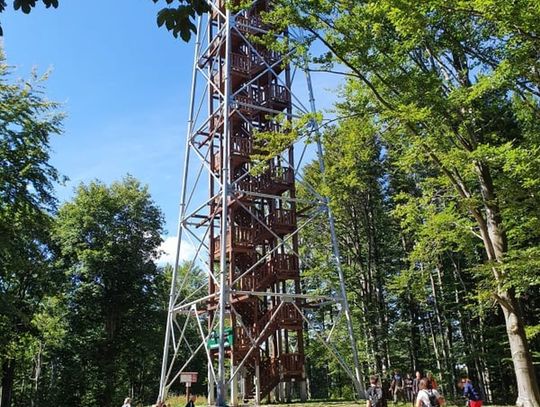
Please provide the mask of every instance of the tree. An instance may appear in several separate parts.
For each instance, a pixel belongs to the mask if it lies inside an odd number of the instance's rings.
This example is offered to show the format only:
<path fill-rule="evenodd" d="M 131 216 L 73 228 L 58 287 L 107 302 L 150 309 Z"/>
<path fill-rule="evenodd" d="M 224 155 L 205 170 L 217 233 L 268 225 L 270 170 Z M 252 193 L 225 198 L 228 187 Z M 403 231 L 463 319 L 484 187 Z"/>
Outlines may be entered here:
<path fill-rule="evenodd" d="M 42 331 L 34 322 L 34 318 L 41 310 L 41 304 L 47 296 L 54 295 L 58 276 L 50 267 L 50 227 L 55 209 L 54 185 L 63 180 L 58 172 L 49 162 L 49 146 L 50 138 L 61 133 L 62 114 L 58 112 L 58 104 L 46 100 L 42 92 L 42 85 L 47 76 L 38 77 L 35 73 L 28 82 L 9 83 L 10 70 L 0 50 L 0 162 L 0 269 L 0 362 L 2 366 L 2 397 L 0 403 L 2 407 L 10 405 L 18 362 L 22 362 L 25 350 L 22 343 L 40 339 Z"/>
<path fill-rule="evenodd" d="M 193 21 L 197 15 L 200 15 L 210 10 L 208 3 L 204 0 L 164 0 L 168 6 L 174 3 L 179 4 L 175 7 L 164 7 L 158 12 L 157 19 L 157 23 L 160 28 L 163 24 L 176 38 L 180 37 L 187 42 L 191 39 L 191 34 L 196 32 L 196 27 Z M 39 0 L 13 0 L 13 9 L 19 10 L 28 15 L 37 4 Z M 59 5 L 59 0 L 41 0 L 46 8 L 57 8 Z M 0 0 L 0 13 L 4 11 L 7 6 L 6 0 Z M 0 36 L 4 35 L 0 24 Z M 161 0 L 151 0 L 156 4 Z"/>
<path fill-rule="evenodd" d="M 122 182 L 115 182 L 109 187 L 97 181 L 79 187 L 73 201 L 64 204 L 60 209 L 54 227 L 54 238 L 59 248 L 59 266 L 67 271 L 70 283 L 67 294 L 68 324 L 66 351 L 59 375 L 64 378 L 59 387 L 57 403 L 87 406 L 111 406 L 119 403 L 149 373 L 144 366 L 149 356 L 160 352 L 163 334 L 163 277 L 153 261 L 158 257 L 163 225 L 163 215 L 151 199 L 148 189 L 128 175 Z"/>
<path fill-rule="evenodd" d="M 538 95 L 540 86 L 536 54 L 540 13 L 537 1 L 525 0 L 502 6 L 490 1 L 465 2 L 432 0 L 423 2 L 390 0 L 382 1 L 338 1 L 284 0 L 265 18 L 279 30 L 298 25 L 312 34 L 307 41 L 320 41 L 330 52 L 315 61 L 324 63 L 323 68 L 335 63 L 344 68 L 341 73 L 350 78 L 348 100 L 350 113 L 376 124 L 390 151 L 405 169 L 419 173 L 430 170 L 429 178 L 451 197 L 460 210 L 460 218 L 472 221 L 469 231 L 482 242 L 483 257 L 484 285 L 503 311 L 518 388 L 518 406 L 540 406 L 540 395 L 527 340 L 519 296 L 538 283 L 538 248 L 535 237 L 525 241 L 521 232 L 528 222 L 519 221 L 519 202 L 523 200 L 530 216 L 534 218 L 538 195 L 535 182 L 528 171 L 537 171 L 538 134 L 529 118 L 539 116 Z M 520 178 L 512 177 L 514 171 L 520 172 Z"/>

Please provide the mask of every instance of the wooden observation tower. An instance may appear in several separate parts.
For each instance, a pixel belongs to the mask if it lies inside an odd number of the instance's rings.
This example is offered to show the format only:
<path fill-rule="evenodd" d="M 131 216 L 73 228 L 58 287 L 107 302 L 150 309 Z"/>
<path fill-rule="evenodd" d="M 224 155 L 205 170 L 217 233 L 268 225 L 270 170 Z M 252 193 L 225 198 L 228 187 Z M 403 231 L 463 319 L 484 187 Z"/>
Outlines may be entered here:
<path fill-rule="evenodd" d="M 237 11 L 227 9 L 240 1 L 210 0 L 211 11 L 199 20 L 193 73 L 178 234 L 178 247 L 173 275 L 159 399 L 163 399 L 170 387 L 189 366 L 198 351 L 207 354 L 209 403 L 236 405 L 240 400 L 255 399 L 257 404 L 266 396 L 287 400 L 292 391 L 301 398 L 307 398 L 303 331 L 314 323 L 310 311 L 319 304 L 335 304 L 337 316 L 343 315 L 351 336 L 353 368 L 335 350 L 317 325 L 313 330 L 327 348 L 333 352 L 352 379 L 358 391 L 362 388 L 352 329 L 331 215 L 324 199 L 313 190 L 313 197 L 298 199 L 296 192 L 297 183 L 303 183 L 300 166 L 307 149 L 291 145 L 263 164 L 254 162 L 254 135 L 260 132 L 281 132 L 283 120 L 289 120 L 314 110 L 311 84 L 308 79 L 309 108 L 294 94 L 292 81 L 297 69 L 285 62 L 290 53 L 279 53 L 264 46 L 260 38 L 270 32 L 278 38 L 292 36 L 292 32 L 277 32 L 261 17 L 273 6 L 270 0 L 253 1 L 250 7 Z M 326 296 L 314 296 L 302 291 L 300 270 L 299 243 L 301 229 L 320 215 L 328 215 L 334 246 L 328 256 L 334 258 L 341 286 Z M 196 273 L 204 273 L 204 283 L 194 288 L 191 283 Z M 307 131 L 317 131 L 315 122 Z M 188 261 L 180 270 L 180 260 Z"/>

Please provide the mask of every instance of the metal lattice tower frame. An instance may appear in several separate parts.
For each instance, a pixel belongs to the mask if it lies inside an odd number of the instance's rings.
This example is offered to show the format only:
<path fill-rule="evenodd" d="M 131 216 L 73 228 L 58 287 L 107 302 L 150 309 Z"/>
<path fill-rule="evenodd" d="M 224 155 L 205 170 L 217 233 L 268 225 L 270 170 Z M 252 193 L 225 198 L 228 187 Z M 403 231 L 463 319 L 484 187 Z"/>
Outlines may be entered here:
<path fill-rule="evenodd" d="M 309 70 L 286 64 L 289 54 L 269 50 L 256 38 L 267 33 L 271 28 L 262 21 L 261 14 L 272 6 L 270 0 L 254 1 L 250 8 L 235 13 L 227 9 L 225 0 L 208 1 L 212 11 L 199 19 L 198 25 L 184 163 L 177 248 L 171 287 L 160 385 L 159 400 L 164 400 L 168 390 L 200 351 L 206 355 L 208 366 L 209 402 L 225 406 L 229 387 L 231 404 L 235 405 L 239 397 L 259 400 L 275 389 L 282 398 L 289 382 L 299 383 L 300 394 L 305 396 L 305 379 L 303 332 L 306 328 L 330 351 L 351 378 L 359 395 L 363 395 L 363 387 L 333 219 L 327 200 L 305 181 L 300 168 L 308 145 L 297 143 L 265 163 L 261 170 L 253 161 L 255 132 L 282 132 L 283 118 L 290 120 L 316 110 Z M 331 256 L 338 272 L 339 286 L 328 295 L 317 295 L 303 292 L 301 285 L 299 242 L 302 230 L 320 216 L 327 216 L 333 249 Z M 349 332 L 353 366 L 352 370 L 329 340 L 343 316 Z M 324 333 L 315 321 L 312 309 L 329 305 L 334 307 L 338 316 Z M 294 93 L 292 84 L 297 72 L 305 72 L 309 97 L 308 109 Z M 206 275 L 205 281 L 188 293 L 185 289 L 198 269 Z M 188 246 L 193 253 L 187 269 L 180 275 L 180 255 Z M 315 136 L 321 172 L 325 174 L 320 139 Z M 318 136 L 318 125 L 313 121 L 305 131 Z M 186 334 L 190 326 L 199 334 L 195 339 Z M 293 36 L 293 32 L 280 32 L 275 37 Z M 305 192 L 300 199 L 297 195 L 297 185 Z"/>

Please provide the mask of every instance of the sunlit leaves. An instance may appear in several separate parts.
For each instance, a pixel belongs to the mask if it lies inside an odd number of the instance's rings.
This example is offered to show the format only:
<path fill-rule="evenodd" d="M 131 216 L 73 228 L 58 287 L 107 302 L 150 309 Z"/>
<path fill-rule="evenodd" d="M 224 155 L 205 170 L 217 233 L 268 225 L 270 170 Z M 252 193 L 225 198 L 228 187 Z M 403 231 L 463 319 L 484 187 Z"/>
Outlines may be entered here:
<path fill-rule="evenodd" d="M 167 5 L 172 5 L 173 3 L 180 4 L 176 7 L 167 7 L 163 8 L 158 12 L 157 19 L 157 23 L 159 27 L 163 26 L 172 33 L 175 38 L 179 37 L 183 40 L 187 42 L 190 40 L 192 34 L 196 32 L 196 26 L 194 23 L 195 17 L 211 10 L 207 2 L 203 0 L 164 0 Z M 151 0 L 155 3 L 159 3 L 161 0 Z"/>

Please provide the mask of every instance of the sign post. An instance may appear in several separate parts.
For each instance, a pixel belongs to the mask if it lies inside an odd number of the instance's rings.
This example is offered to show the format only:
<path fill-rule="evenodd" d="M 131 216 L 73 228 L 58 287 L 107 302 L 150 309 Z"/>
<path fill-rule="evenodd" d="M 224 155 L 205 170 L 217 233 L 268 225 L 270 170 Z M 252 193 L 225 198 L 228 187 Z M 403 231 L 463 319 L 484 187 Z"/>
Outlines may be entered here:
<path fill-rule="evenodd" d="M 198 374 L 197 372 L 184 372 L 180 373 L 180 382 L 185 383 L 186 387 L 186 396 L 187 402 L 189 402 L 190 396 L 190 391 L 191 383 L 193 383 L 197 382 L 197 378 Z"/>

